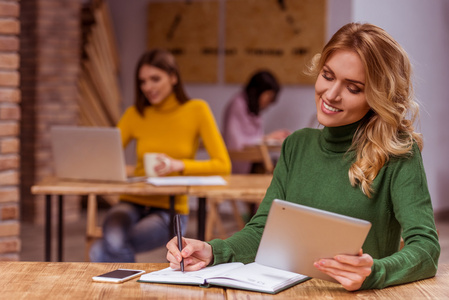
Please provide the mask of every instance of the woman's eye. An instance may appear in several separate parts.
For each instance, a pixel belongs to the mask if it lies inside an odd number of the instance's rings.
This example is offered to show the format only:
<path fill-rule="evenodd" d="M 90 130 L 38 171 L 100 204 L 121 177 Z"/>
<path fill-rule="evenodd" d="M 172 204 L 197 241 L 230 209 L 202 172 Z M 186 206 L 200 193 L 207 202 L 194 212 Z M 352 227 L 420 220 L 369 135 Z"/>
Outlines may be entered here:
<path fill-rule="evenodd" d="M 347 88 L 349 92 L 353 94 L 357 94 L 361 92 L 361 89 L 355 86 L 348 86 Z"/>
<path fill-rule="evenodd" d="M 327 80 L 329 81 L 333 80 L 333 78 L 330 73 L 329 73 L 325 71 L 322 73 L 322 77 Z"/>
<path fill-rule="evenodd" d="M 158 76 L 154 76 L 150 78 L 152 79 L 151 80 L 154 82 L 158 82 L 162 79 Z"/>

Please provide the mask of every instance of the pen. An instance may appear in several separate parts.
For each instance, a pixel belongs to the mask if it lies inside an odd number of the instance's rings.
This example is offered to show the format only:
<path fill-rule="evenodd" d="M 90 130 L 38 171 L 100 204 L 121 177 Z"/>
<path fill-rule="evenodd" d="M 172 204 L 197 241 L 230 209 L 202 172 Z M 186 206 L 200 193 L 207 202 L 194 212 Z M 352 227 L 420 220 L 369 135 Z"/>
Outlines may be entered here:
<path fill-rule="evenodd" d="M 182 250 L 182 234 L 181 227 L 180 216 L 181 215 L 177 214 L 175 216 L 175 221 L 176 231 L 175 229 L 177 236 L 178 246 L 180 253 Z M 184 262 L 183 257 L 180 263 L 182 273 L 183 271 L 184 273 Z"/>

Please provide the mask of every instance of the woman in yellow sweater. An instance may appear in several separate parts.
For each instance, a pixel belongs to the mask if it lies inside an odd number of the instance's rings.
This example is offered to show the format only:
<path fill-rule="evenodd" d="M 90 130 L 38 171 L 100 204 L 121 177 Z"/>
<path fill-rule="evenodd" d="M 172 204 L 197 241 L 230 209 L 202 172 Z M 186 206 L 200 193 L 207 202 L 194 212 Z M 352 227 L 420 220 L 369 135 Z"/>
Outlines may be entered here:
<path fill-rule="evenodd" d="M 143 160 L 144 154 L 152 152 L 161 153 L 170 161 L 165 167 L 163 161 L 155 169 L 159 176 L 172 175 L 225 175 L 230 173 L 231 166 L 229 157 L 218 127 L 207 103 L 199 99 L 189 99 L 186 95 L 174 57 L 169 52 L 159 49 L 154 49 L 144 54 L 137 64 L 135 81 L 136 97 L 134 105 L 126 110 L 118 124 L 121 134 L 124 148 L 131 140 L 136 139 L 137 160 L 134 176 L 145 176 Z M 90 260 L 97 262 L 134 262 L 136 253 L 152 250 L 165 244 L 170 239 L 170 229 L 169 196 L 139 196 L 123 195 L 120 202 L 108 212 L 103 225 L 103 238 L 95 243 L 90 250 Z M 181 215 L 182 227 L 185 231 L 189 210 L 187 196 L 177 196 L 175 200 L 175 211 Z M 209 160 L 196 160 L 195 156 L 201 140 L 209 155 Z"/>

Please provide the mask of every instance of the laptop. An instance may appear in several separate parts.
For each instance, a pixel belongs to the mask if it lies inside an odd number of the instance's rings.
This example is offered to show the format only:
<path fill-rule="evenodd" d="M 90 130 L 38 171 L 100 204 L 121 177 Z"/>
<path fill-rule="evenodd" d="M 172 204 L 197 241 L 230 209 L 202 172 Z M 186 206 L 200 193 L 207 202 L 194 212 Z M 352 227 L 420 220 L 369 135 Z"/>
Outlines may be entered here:
<path fill-rule="evenodd" d="M 90 127 L 68 126 L 55 126 L 50 129 L 55 172 L 57 177 L 63 179 L 127 182 L 124 154 L 121 141 L 120 131 L 118 128 L 106 127 Z"/>
<path fill-rule="evenodd" d="M 255 261 L 260 264 L 277 268 L 333 282 L 338 281 L 320 271 L 313 266 L 314 262 L 322 258 L 331 258 L 338 254 L 346 254 L 357 255 L 362 246 L 371 227 L 371 222 L 305 206 L 281 200 L 275 198 L 270 209 Z"/>

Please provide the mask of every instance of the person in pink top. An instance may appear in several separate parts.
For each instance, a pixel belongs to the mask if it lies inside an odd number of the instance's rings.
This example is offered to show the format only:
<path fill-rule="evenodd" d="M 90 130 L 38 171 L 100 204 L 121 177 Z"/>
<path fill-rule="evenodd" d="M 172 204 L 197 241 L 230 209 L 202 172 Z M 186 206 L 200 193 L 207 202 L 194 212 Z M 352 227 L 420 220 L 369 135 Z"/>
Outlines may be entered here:
<path fill-rule="evenodd" d="M 268 71 L 257 71 L 251 78 L 243 90 L 230 99 L 226 107 L 224 115 L 223 136 L 225 142 L 228 150 L 242 150 L 246 145 L 257 144 L 265 141 L 281 143 L 291 132 L 284 129 L 277 130 L 265 135 L 263 125 L 263 119 L 261 113 L 268 107 L 276 102 L 278 94 L 280 90 L 280 85 L 274 75 Z M 252 172 L 252 164 L 248 162 L 236 161 L 232 161 L 232 172 L 241 174 Z"/>

